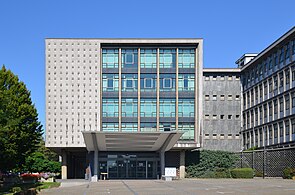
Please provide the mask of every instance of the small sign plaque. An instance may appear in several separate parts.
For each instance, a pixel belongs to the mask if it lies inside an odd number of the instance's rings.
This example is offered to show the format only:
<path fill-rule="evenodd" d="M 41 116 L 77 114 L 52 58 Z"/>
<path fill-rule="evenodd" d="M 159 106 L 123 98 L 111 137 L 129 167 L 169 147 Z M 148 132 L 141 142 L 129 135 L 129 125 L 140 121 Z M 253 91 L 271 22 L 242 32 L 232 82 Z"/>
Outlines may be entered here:
<path fill-rule="evenodd" d="M 176 177 L 176 168 L 174 167 L 166 167 L 165 170 L 165 177 Z"/>

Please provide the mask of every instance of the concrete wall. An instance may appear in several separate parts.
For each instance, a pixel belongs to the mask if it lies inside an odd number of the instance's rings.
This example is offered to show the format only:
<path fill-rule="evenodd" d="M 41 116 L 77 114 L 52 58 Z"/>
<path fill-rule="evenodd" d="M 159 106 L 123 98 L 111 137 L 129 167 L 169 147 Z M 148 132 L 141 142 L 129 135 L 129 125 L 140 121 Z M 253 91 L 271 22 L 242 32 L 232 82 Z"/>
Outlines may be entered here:
<path fill-rule="evenodd" d="M 219 70 L 215 72 L 204 70 L 203 77 L 203 145 L 203 149 L 217 150 L 236 151 L 240 151 L 241 147 L 241 136 L 239 135 L 241 123 L 241 99 L 240 76 L 238 69 L 233 69 L 233 71 L 224 69 L 223 71 Z"/>

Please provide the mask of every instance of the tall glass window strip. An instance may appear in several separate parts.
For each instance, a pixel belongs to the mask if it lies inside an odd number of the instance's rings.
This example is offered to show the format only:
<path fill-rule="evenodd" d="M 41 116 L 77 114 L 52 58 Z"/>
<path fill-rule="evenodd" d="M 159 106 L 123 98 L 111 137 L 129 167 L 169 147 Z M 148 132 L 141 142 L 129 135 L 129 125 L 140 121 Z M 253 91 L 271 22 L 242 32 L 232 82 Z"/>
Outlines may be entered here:
<path fill-rule="evenodd" d="M 137 83 L 138 77 L 138 75 L 136 74 L 122 74 L 122 91 L 137 91 L 138 87 L 138 81 Z"/>
<path fill-rule="evenodd" d="M 176 78 L 175 74 L 160 74 L 160 91 L 175 91 L 175 79 L 176 81 L 175 76 Z"/>
<path fill-rule="evenodd" d="M 137 117 L 137 113 L 138 103 L 137 99 L 128 99 L 122 98 L 121 102 L 122 108 L 122 117 Z"/>
<path fill-rule="evenodd" d="M 102 123 L 102 131 L 113 132 L 118 132 L 119 130 L 119 124 L 117 123 Z"/>
<path fill-rule="evenodd" d="M 140 67 L 143 68 L 157 68 L 157 50 L 155 49 L 141 49 L 140 52 Z"/>
<path fill-rule="evenodd" d="M 137 69 L 138 65 L 138 50 L 136 49 L 122 49 L 121 52 L 122 68 L 132 68 Z"/>
<path fill-rule="evenodd" d="M 138 124 L 136 123 L 121 123 L 121 128 L 122 132 L 137 132 L 138 128 Z"/>
<path fill-rule="evenodd" d="M 103 49 L 102 52 L 102 64 L 103 68 L 118 68 L 118 60 L 119 56 L 118 53 L 118 49 Z"/>
<path fill-rule="evenodd" d="M 157 129 L 157 124 L 155 123 L 142 123 L 141 122 L 140 127 L 141 132 L 155 132 Z"/>
<path fill-rule="evenodd" d="M 195 75 L 193 74 L 179 74 L 178 79 L 178 90 L 181 91 L 194 91 Z"/>
<path fill-rule="evenodd" d="M 179 99 L 178 102 L 179 102 L 178 105 L 178 116 L 181 117 L 194 117 L 194 99 Z"/>
<path fill-rule="evenodd" d="M 140 90 L 143 91 L 156 91 L 156 81 L 157 75 L 155 74 L 141 74 L 140 76 L 141 82 L 141 86 Z"/>
<path fill-rule="evenodd" d="M 181 68 L 194 68 L 195 66 L 195 50 L 193 49 L 179 49 L 178 52 L 178 67 Z"/>
<path fill-rule="evenodd" d="M 157 106 L 156 101 L 156 99 L 141 99 L 140 102 L 140 110 L 141 114 L 140 112 L 141 117 L 156 117 L 156 104 Z"/>
<path fill-rule="evenodd" d="M 175 68 L 176 66 L 176 52 L 175 54 L 176 50 L 174 49 L 160 49 L 160 55 L 159 64 L 160 68 Z"/>
<path fill-rule="evenodd" d="M 195 140 L 194 139 L 195 126 L 194 123 L 179 123 L 178 128 L 179 131 L 183 131 L 185 133 L 181 136 L 180 140 L 191 141 Z"/>
<path fill-rule="evenodd" d="M 160 114 L 159 112 L 160 117 L 175 117 L 175 103 L 176 103 L 175 99 L 160 99 L 160 103 L 159 101 L 160 107 Z"/>
<path fill-rule="evenodd" d="M 103 91 L 118 91 L 119 87 L 119 75 L 117 74 L 103 74 Z"/>
<path fill-rule="evenodd" d="M 103 117 L 118 117 L 119 113 L 118 111 L 119 103 L 118 99 L 103 99 Z"/>
<path fill-rule="evenodd" d="M 175 127 L 175 123 L 160 123 L 159 126 L 159 131 L 175 131 L 176 130 Z"/>

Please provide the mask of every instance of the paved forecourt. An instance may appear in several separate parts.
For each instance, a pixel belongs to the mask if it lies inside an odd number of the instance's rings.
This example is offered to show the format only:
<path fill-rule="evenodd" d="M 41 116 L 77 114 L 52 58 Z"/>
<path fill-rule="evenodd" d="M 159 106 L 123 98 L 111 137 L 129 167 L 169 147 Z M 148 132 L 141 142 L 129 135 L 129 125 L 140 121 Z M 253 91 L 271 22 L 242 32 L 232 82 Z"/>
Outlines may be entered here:
<path fill-rule="evenodd" d="M 41 191 L 41 195 L 53 195 L 57 194 L 64 195 L 92 195 L 96 194 L 101 195 L 217 195 L 222 194 L 245 195 L 295 195 L 295 180 L 271 179 L 258 179 L 187 179 L 176 181 L 167 182 L 160 180 L 109 180 L 83 184 L 69 187 L 63 187 Z"/>

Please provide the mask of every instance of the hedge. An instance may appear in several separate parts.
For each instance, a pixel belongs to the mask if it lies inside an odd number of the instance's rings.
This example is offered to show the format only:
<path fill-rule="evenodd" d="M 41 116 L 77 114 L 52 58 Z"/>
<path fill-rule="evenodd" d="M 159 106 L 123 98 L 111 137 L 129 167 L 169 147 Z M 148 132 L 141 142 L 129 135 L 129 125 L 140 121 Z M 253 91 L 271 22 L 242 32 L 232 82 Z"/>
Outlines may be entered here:
<path fill-rule="evenodd" d="M 232 178 L 252 178 L 254 177 L 254 173 L 253 169 L 249 168 L 234 168 L 236 169 L 232 169 L 231 172 L 230 170 Z"/>
<path fill-rule="evenodd" d="M 283 178 L 286 179 L 292 179 L 295 175 L 295 168 L 287 168 L 283 170 Z"/>

